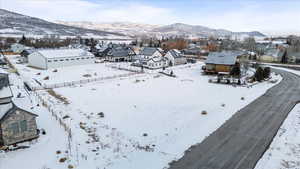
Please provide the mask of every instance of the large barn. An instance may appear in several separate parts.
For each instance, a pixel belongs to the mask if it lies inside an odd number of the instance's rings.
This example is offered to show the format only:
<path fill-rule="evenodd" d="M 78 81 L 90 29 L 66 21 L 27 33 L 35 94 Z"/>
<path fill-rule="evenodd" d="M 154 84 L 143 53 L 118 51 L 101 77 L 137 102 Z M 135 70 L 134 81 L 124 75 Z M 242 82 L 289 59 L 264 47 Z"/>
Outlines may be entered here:
<path fill-rule="evenodd" d="M 48 69 L 61 67 L 70 66 L 80 65 L 89 64 L 93 64 L 95 61 L 95 56 L 91 53 L 82 49 L 50 49 L 48 50 L 38 50 L 29 55 L 28 56 L 28 60 L 29 66 L 42 69 Z"/>

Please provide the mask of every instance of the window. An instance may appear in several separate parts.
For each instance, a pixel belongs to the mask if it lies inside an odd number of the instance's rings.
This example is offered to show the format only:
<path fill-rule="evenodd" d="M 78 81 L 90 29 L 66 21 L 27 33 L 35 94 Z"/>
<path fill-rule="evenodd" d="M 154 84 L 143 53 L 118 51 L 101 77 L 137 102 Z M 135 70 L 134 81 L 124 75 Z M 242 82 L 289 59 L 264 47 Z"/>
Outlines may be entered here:
<path fill-rule="evenodd" d="M 13 133 L 14 134 L 18 134 L 19 132 L 19 123 L 16 122 L 11 124 L 11 129 Z"/>
<path fill-rule="evenodd" d="M 70 60 L 74 60 L 76 59 L 72 59 Z"/>
<path fill-rule="evenodd" d="M 21 132 L 27 131 L 27 121 L 25 120 L 21 121 L 20 124 Z"/>
<path fill-rule="evenodd" d="M 85 58 L 88 59 L 90 59 L 90 57 Z"/>
<path fill-rule="evenodd" d="M 57 62 L 59 60 L 54 60 L 54 62 Z"/>
<path fill-rule="evenodd" d="M 60 59 L 60 61 L 65 61 L 62 59 Z"/>
<path fill-rule="evenodd" d="M 80 58 L 75 58 L 78 60 L 80 60 Z"/>
<path fill-rule="evenodd" d="M 49 63 L 53 61 L 49 60 L 48 60 Z"/>
<path fill-rule="evenodd" d="M 66 59 L 66 61 L 69 61 L 69 59 Z"/>

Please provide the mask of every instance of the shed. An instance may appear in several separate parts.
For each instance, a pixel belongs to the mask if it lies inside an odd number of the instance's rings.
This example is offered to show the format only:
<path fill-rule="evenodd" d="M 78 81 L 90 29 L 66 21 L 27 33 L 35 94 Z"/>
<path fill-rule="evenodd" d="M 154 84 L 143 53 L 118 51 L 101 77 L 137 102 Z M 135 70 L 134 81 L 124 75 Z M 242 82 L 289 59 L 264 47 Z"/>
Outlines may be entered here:
<path fill-rule="evenodd" d="M 78 65 L 91 64 L 95 63 L 95 56 L 91 53 L 85 50 L 81 49 L 49 49 L 45 50 L 38 50 L 28 55 L 28 60 L 29 66 L 42 69 L 56 68 L 60 67 L 73 66 Z"/>
<path fill-rule="evenodd" d="M 22 109 L 16 106 L 12 101 L 12 94 L 9 83 L 8 74 L 0 73 L 0 146 L 5 146 L 14 144 L 34 139 L 38 137 L 36 119 L 37 115 L 30 112 Z"/>

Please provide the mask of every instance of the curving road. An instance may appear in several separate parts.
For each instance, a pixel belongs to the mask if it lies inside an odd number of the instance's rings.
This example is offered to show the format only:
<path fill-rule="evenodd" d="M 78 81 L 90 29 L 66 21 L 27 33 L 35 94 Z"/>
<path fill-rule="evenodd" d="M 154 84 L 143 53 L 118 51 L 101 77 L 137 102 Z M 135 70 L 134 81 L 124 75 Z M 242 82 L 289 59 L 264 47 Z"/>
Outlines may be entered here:
<path fill-rule="evenodd" d="M 283 76 L 283 80 L 277 85 L 268 90 L 265 94 L 239 111 L 230 119 L 217 130 L 209 136 L 201 143 L 193 146 L 188 150 L 182 158 L 177 161 L 170 163 L 170 169 L 253 169 L 272 141 L 278 130 L 289 113 L 300 99 L 300 77 L 294 74 L 288 72 L 277 70 L 273 70 L 278 73 L 279 73 Z"/>

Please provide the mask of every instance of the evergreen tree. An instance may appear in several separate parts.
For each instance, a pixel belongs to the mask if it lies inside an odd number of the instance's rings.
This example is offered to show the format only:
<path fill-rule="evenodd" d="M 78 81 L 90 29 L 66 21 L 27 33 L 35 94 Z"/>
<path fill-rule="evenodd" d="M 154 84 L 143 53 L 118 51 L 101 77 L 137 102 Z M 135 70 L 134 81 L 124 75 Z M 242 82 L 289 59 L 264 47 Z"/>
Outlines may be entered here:
<path fill-rule="evenodd" d="M 25 45 L 26 44 L 26 40 L 27 40 L 25 36 L 23 35 L 20 41 L 18 42 L 21 44 Z"/>
<path fill-rule="evenodd" d="M 256 69 L 256 71 L 254 75 L 255 79 L 260 82 L 261 81 L 264 79 L 264 72 L 263 68 L 259 67 Z"/>
<path fill-rule="evenodd" d="M 265 67 L 264 70 L 264 78 L 269 78 L 271 73 L 271 71 L 270 67 Z"/>

